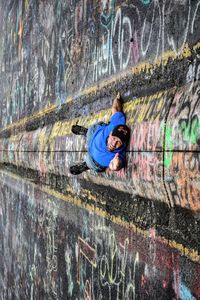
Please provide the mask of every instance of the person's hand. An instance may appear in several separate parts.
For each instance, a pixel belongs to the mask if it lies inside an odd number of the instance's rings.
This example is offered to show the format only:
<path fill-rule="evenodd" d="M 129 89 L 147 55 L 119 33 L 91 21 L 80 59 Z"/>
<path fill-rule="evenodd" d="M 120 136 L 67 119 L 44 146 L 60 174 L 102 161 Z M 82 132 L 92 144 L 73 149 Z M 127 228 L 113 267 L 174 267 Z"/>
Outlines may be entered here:
<path fill-rule="evenodd" d="M 122 162 L 119 156 L 119 153 L 116 153 L 114 157 L 111 161 L 109 165 L 109 169 L 113 171 L 117 171 L 121 169 L 122 167 Z"/>
<path fill-rule="evenodd" d="M 120 112 L 122 111 L 122 107 L 121 96 L 119 92 L 118 93 L 113 102 L 112 107 L 112 114 L 113 116 L 116 112 Z"/>

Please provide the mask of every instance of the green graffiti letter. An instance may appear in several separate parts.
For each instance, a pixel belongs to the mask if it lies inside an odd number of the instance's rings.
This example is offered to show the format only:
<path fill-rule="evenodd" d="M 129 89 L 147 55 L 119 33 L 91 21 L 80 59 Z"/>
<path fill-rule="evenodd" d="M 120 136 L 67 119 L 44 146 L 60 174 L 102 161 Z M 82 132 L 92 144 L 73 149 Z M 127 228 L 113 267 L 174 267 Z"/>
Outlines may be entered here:
<path fill-rule="evenodd" d="M 165 143 L 164 156 L 164 166 L 169 167 L 170 167 L 172 160 L 172 150 L 173 146 L 172 137 L 172 128 L 170 127 L 166 127 Z M 166 151 L 167 149 L 167 153 Z"/>

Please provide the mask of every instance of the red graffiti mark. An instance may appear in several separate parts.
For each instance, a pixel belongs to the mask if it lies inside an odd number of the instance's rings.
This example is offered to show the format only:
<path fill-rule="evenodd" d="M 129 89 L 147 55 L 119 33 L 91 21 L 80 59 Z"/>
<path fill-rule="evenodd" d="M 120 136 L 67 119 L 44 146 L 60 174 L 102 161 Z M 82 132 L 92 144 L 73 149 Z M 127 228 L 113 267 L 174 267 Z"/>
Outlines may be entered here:
<path fill-rule="evenodd" d="M 90 246 L 89 244 L 79 237 L 78 240 L 78 258 L 77 275 L 77 281 L 80 285 L 80 264 L 81 256 L 84 256 L 90 264 L 94 267 L 96 267 L 96 253 L 95 249 Z"/>
<path fill-rule="evenodd" d="M 139 44 L 137 35 L 137 31 L 134 31 L 133 37 L 131 41 L 130 47 L 131 49 L 131 58 L 132 64 L 137 64 L 139 60 L 140 55 L 139 52 Z"/>
<path fill-rule="evenodd" d="M 46 168 L 45 163 L 42 158 L 40 161 L 39 159 L 39 170 L 40 176 L 44 177 L 46 172 Z"/>
<path fill-rule="evenodd" d="M 126 179 L 127 177 L 127 173 L 125 168 L 123 168 L 115 173 L 118 175 L 116 176 L 122 179 Z"/>
<path fill-rule="evenodd" d="M 196 210 L 200 209 L 200 204 L 199 200 L 200 196 L 200 187 L 198 186 L 199 176 L 198 164 L 196 162 L 195 164 L 194 154 L 192 153 L 184 154 L 186 153 L 174 153 L 173 155 L 172 170 L 171 169 L 172 174 L 177 174 L 176 177 L 176 183 L 179 188 L 178 191 L 179 195 L 180 203 L 176 203 L 179 205 L 190 208 L 195 211 Z"/>
<path fill-rule="evenodd" d="M 91 300 L 92 298 L 92 292 L 91 285 L 91 281 L 87 280 L 86 280 L 84 292 L 84 300 Z"/>
<path fill-rule="evenodd" d="M 133 153 L 132 156 L 132 181 L 142 179 L 149 182 L 152 182 L 157 174 L 158 173 L 157 170 L 159 170 L 159 161 L 158 157 L 151 153 Z"/>
<path fill-rule="evenodd" d="M 179 290 L 180 282 L 180 268 L 179 255 L 174 255 L 176 254 L 172 253 L 172 259 L 173 267 L 174 279 L 174 283 L 175 295 L 177 300 L 180 299 L 179 294 L 180 294 Z"/>
<path fill-rule="evenodd" d="M 199 281 L 200 275 L 200 264 L 198 264 L 196 272 L 197 276 L 196 274 L 196 280 L 194 285 L 194 289 L 195 293 L 197 299 L 200 299 L 200 279 Z"/>
<path fill-rule="evenodd" d="M 162 126 L 161 122 L 159 120 L 152 122 L 144 122 L 140 124 L 135 125 L 132 131 L 131 139 L 130 144 L 130 149 L 133 150 L 143 150 L 154 151 L 158 149 L 161 141 L 160 141 L 162 137 Z"/>
<path fill-rule="evenodd" d="M 144 274 L 141 275 L 141 280 L 140 285 L 143 289 L 144 288 L 147 282 L 147 280 Z"/>

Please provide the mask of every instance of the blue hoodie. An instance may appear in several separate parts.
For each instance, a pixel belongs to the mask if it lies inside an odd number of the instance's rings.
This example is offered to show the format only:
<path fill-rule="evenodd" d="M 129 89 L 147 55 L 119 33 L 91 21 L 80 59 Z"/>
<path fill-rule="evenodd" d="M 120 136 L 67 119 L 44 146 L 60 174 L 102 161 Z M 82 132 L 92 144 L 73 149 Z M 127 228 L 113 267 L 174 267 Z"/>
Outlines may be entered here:
<path fill-rule="evenodd" d="M 107 124 L 99 125 L 93 136 L 90 141 L 88 148 L 89 153 L 93 158 L 94 160 L 104 167 L 108 167 L 110 163 L 110 162 L 114 157 L 116 153 L 119 153 L 119 156 L 122 161 L 124 167 L 125 164 L 126 158 L 125 154 L 126 146 L 127 145 L 121 145 L 123 146 L 119 148 L 112 151 L 107 150 L 107 141 L 108 137 L 114 128 L 118 125 L 125 125 L 126 123 L 126 118 L 123 112 L 116 112 L 115 114 L 111 116 L 110 122 Z"/>

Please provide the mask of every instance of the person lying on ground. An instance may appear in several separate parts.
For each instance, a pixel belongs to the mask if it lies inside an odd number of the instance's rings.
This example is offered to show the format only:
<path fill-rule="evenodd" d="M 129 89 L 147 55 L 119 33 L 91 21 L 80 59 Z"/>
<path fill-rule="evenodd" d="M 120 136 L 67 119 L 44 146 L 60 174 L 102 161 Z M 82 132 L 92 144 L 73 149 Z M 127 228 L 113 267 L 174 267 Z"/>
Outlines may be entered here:
<path fill-rule="evenodd" d="M 88 129 L 82 126 L 77 125 L 73 125 L 71 129 L 72 133 L 78 135 L 82 135 L 86 136 L 87 155 L 85 161 L 81 163 L 74 165 L 70 167 L 70 173 L 74 175 L 78 175 L 87 170 L 91 169 L 97 172 L 104 172 L 108 168 L 113 171 L 118 171 L 126 165 L 126 149 L 130 136 L 130 129 L 126 125 L 126 118 L 123 110 L 121 98 L 119 92 L 112 104 L 112 114 L 110 120 L 108 124 L 101 122 L 96 123 L 89 127 Z"/>

